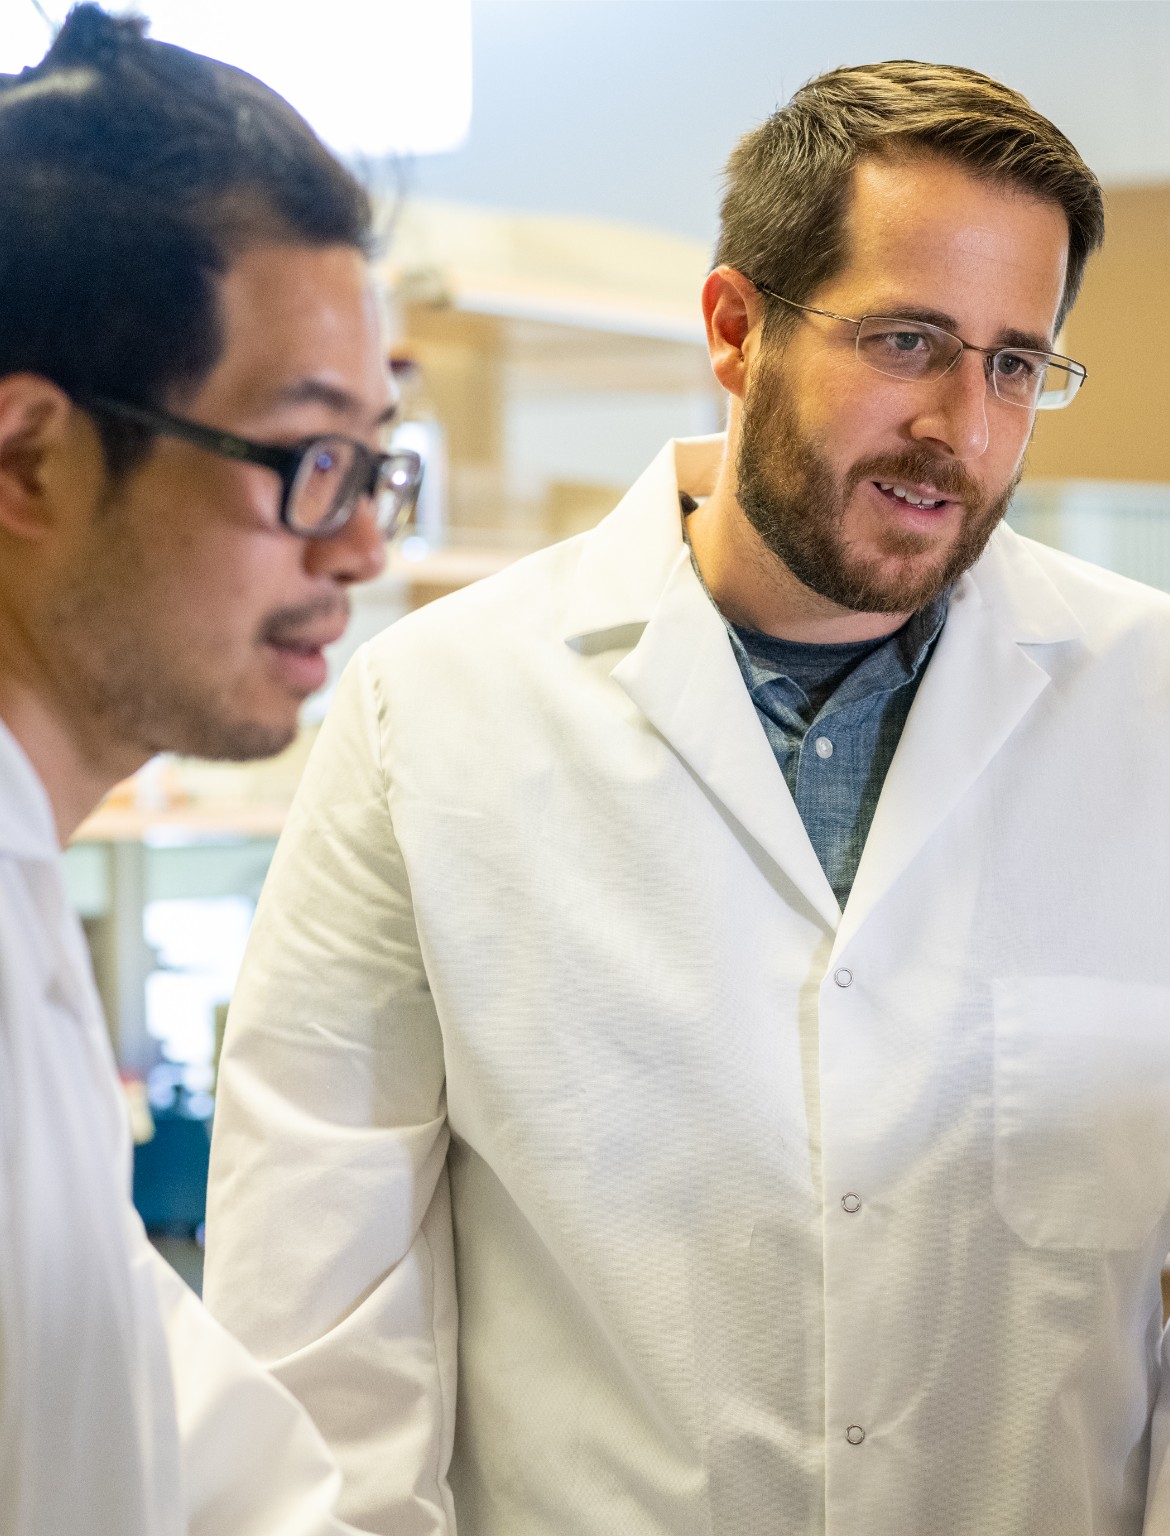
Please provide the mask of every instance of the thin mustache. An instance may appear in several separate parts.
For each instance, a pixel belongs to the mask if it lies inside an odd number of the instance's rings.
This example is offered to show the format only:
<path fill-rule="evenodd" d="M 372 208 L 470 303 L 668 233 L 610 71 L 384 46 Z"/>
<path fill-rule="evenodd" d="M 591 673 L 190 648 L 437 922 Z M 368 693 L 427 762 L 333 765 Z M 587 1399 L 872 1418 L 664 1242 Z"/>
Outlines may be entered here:
<path fill-rule="evenodd" d="M 261 628 L 260 637 L 265 643 L 278 645 L 292 643 L 302 638 L 306 630 L 311 630 L 326 622 L 342 624 L 348 623 L 351 608 L 347 597 L 337 597 L 281 609 L 268 616 Z"/>
<path fill-rule="evenodd" d="M 867 480 L 929 485 L 943 494 L 971 505 L 980 503 L 984 498 L 983 488 L 953 460 L 942 460 L 926 454 L 911 454 L 900 457 L 875 457 L 855 467 L 851 474 L 853 486 Z"/>

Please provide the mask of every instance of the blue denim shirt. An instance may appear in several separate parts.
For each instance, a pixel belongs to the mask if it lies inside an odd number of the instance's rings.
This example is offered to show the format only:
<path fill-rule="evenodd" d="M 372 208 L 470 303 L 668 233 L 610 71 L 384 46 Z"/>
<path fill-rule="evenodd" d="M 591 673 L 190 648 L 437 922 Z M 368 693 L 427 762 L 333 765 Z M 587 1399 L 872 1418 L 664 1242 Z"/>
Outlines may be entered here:
<path fill-rule="evenodd" d="M 848 899 L 883 784 L 920 681 L 947 615 L 948 591 L 914 615 L 891 636 L 847 645 L 821 645 L 780 640 L 724 621 L 747 689 L 819 860 L 842 909 Z"/>

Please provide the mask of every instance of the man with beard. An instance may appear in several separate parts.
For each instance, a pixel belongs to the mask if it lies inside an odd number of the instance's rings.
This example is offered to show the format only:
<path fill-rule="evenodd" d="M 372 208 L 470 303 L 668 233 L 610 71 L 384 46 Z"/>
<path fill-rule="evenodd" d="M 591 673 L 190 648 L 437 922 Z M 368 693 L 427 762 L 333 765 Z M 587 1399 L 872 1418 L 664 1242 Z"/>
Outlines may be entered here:
<path fill-rule="evenodd" d="M 213 1154 L 209 1300 L 315 1412 L 348 1474 L 350 1513 L 376 1529 L 483 1536 L 857 1532 L 869 1536 L 1129 1536 L 1170 1529 L 1158 1270 L 1170 1244 L 1170 950 L 1162 930 L 1170 870 L 1170 601 L 1016 536 L 1001 524 L 1038 409 L 1068 405 L 1085 376 L 1057 339 L 1103 225 L 1099 187 L 1067 139 L 1014 92 L 967 70 L 902 62 L 838 71 L 812 82 L 735 149 L 705 306 L 712 365 L 730 400 L 727 440 L 671 443 L 600 527 L 395 625 L 351 665 L 277 854 L 228 1029 Z"/>
<path fill-rule="evenodd" d="M 81 933 L 63 887 L 59 849 L 107 790 L 161 749 L 240 759 L 272 753 L 292 740 L 301 702 L 325 680 L 323 648 L 345 628 L 349 586 L 381 570 L 384 536 L 418 471 L 417 459 L 379 453 L 380 425 L 392 411 L 377 298 L 369 269 L 370 206 L 363 190 L 284 101 L 246 74 L 143 37 L 143 23 L 77 6 L 40 65 L 0 84 L 0 1532 L 5 1536 L 340 1536 L 337 1468 L 301 1406 L 232 1339 L 150 1247 L 131 1203 L 129 1127 Z"/>

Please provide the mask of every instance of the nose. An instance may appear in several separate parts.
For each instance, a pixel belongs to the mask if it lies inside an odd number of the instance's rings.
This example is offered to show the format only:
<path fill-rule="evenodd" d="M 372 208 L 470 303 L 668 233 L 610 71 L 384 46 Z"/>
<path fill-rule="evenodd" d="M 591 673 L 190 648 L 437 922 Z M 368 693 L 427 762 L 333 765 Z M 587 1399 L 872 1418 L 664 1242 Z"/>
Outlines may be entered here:
<path fill-rule="evenodd" d="M 344 527 L 331 537 L 305 541 L 306 567 L 311 574 L 328 576 L 343 586 L 371 580 L 380 574 L 386 563 L 386 543 L 375 521 L 373 498 L 365 497 L 358 504 Z"/>
<path fill-rule="evenodd" d="M 964 462 L 977 459 L 986 451 L 989 441 L 988 396 L 991 386 L 988 379 L 983 355 L 975 351 L 965 351 L 952 368 L 928 385 L 929 393 L 923 390 L 920 406 L 910 429 L 915 441 L 938 443 L 948 455 Z"/>

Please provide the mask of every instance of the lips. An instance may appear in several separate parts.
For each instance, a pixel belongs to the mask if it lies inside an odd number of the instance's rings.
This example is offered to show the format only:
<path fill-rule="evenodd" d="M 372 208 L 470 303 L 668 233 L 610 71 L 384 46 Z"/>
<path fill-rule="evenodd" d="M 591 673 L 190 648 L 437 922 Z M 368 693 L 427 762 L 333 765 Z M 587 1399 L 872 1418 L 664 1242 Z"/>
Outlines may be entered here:
<path fill-rule="evenodd" d="M 260 639 L 270 646 L 283 650 L 304 653 L 316 652 L 340 639 L 345 632 L 349 619 L 349 603 L 343 593 L 328 599 L 280 609 L 271 613 L 261 625 Z"/>
<path fill-rule="evenodd" d="M 317 653 L 340 640 L 346 630 L 346 620 L 304 633 L 281 633 L 267 637 L 267 643 L 277 649 L 291 652 L 295 654 L 310 654 Z"/>
<path fill-rule="evenodd" d="M 875 455 L 853 466 L 850 478 L 853 486 L 868 484 L 886 508 L 898 510 L 913 523 L 925 519 L 934 521 L 946 514 L 973 513 L 987 502 L 985 488 L 957 460 L 922 451 L 911 451 L 900 454 Z"/>
<path fill-rule="evenodd" d="M 296 696 L 306 697 L 323 687 L 328 678 L 328 665 L 322 649 L 323 643 L 314 644 L 299 640 L 295 644 L 268 642 L 268 650 L 276 671 L 284 685 Z"/>
<path fill-rule="evenodd" d="M 343 637 L 348 621 L 348 606 L 332 602 L 327 605 L 317 605 L 285 610 L 271 617 L 264 627 L 262 639 L 274 669 L 283 686 L 296 697 L 306 697 L 324 686 L 328 677 L 328 665 L 323 651 Z"/>
<path fill-rule="evenodd" d="M 920 484 L 910 484 L 898 481 L 875 481 L 871 482 L 879 492 L 892 500 L 902 501 L 906 505 L 925 511 L 940 511 L 950 504 L 953 499 L 941 493 L 935 486 Z"/>

